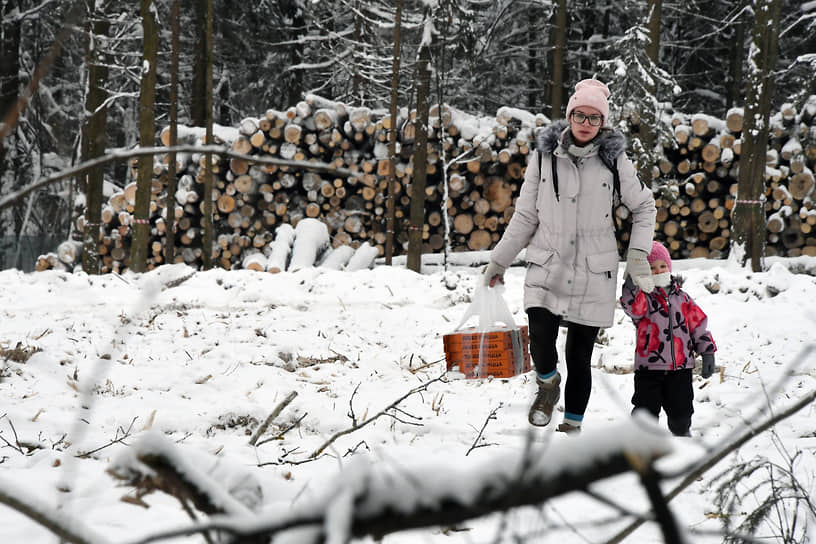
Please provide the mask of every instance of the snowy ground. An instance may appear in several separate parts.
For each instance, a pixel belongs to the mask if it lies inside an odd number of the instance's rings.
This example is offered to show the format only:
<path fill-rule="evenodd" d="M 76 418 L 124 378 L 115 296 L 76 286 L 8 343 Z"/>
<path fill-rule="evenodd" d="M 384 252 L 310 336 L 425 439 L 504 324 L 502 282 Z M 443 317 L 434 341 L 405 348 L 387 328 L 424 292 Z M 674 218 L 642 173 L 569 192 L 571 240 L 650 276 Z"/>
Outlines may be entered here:
<path fill-rule="evenodd" d="M 530 374 L 505 379 L 438 381 L 402 401 L 399 420 L 387 416 L 333 441 L 319 458 L 303 463 L 336 433 L 370 418 L 413 389 L 444 373 L 442 335 L 452 331 L 469 305 L 479 268 L 426 266 L 421 276 L 398 266 L 351 272 L 311 268 L 278 274 L 216 270 L 200 273 L 176 264 L 141 275 L 90 277 L 83 274 L 0 272 L 0 372 L 0 488 L 37 504 L 47 512 L 72 518 L 88 533 L 112 542 L 131 542 L 164 529 L 189 525 L 189 518 L 173 497 L 157 492 L 143 497 L 143 506 L 119 499 L 135 494 L 106 472 L 144 440 L 168 439 L 166 446 L 206 473 L 216 465 L 231 478 L 255 482 L 244 501 L 269 516 L 296 510 L 325 493 L 335 481 L 350 481 L 362 463 L 398 469 L 417 465 L 429 488 L 448 486 L 463 490 L 493 465 L 524 448 L 530 432 L 525 416 L 535 388 Z M 665 438 L 675 450 L 657 466 L 674 470 L 706 457 L 707 452 L 757 420 L 752 418 L 769 402 L 775 413 L 816 389 L 816 356 L 796 357 L 813 342 L 816 259 L 771 259 L 767 273 L 753 273 L 724 261 L 675 261 L 675 271 L 685 278 L 684 287 L 708 314 L 722 372 L 708 381 L 697 376 L 693 439 Z M 585 494 L 571 493 L 546 503 L 443 528 L 435 527 L 385 536 L 384 543 L 603 542 L 626 524 L 621 514 Z M 808 493 L 816 492 L 816 410 L 812 404 L 728 456 L 670 503 L 685 529 L 698 531 L 692 542 L 721 542 L 719 511 L 715 504 L 712 477 L 737 463 L 762 455 L 790 469 L 785 457 L 797 454 L 793 473 Z M 615 326 L 603 332 L 593 358 L 593 390 L 581 437 L 573 438 L 542 430 L 534 437 L 546 464 L 570 463 L 563 454 L 546 457 L 548 451 L 593 451 L 609 431 L 631 424 L 633 326 L 618 309 Z M 0 503 L 0 542 L 57 543 L 57 537 Z M 625 474 L 599 483 L 592 490 L 638 512 L 649 505 L 636 477 Z M 506 299 L 519 324 L 526 320 L 521 306 L 523 267 L 511 267 L 506 276 Z M 292 391 L 297 393 L 253 448 L 247 441 L 271 411 Z M 648 523 L 625 542 L 661 542 L 660 534 Z M 748 498 L 733 518 L 737 522 L 754 508 Z M 38 350 L 23 363 L 9 354 Z M 785 385 L 768 400 L 765 393 L 782 380 Z M 198 535 L 172 542 L 204 542 Z M 295 423 L 280 439 L 268 440 Z"/>

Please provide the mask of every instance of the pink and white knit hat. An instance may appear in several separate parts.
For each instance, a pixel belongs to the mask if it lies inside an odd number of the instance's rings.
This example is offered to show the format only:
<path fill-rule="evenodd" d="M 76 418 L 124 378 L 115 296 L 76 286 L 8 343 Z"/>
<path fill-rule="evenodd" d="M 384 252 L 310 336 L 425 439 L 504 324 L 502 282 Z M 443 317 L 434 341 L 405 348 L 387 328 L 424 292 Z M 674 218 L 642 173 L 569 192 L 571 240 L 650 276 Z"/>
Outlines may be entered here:
<path fill-rule="evenodd" d="M 672 270 L 672 263 L 671 258 L 669 252 L 663 244 L 654 240 L 651 251 L 647 258 L 650 265 L 657 260 L 663 260 L 667 264 L 669 272 L 673 271 Z"/>
<path fill-rule="evenodd" d="M 609 110 L 608 99 L 610 92 L 607 86 L 599 80 L 591 79 L 585 79 L 575 84 L 575 92 L 569 99 L 566 111 L 567 120 L 575 107 L 586 106 L 597 109 L 603 117 L 605 123 L 608 118 Z"/>

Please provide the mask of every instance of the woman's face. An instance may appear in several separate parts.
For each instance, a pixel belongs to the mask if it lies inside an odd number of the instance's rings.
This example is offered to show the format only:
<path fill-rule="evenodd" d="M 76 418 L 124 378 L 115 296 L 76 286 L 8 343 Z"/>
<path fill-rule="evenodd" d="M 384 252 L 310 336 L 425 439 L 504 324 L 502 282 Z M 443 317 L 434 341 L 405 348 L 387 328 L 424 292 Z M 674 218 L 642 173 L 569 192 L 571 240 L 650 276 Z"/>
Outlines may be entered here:
<path fill-rule="evenodd" d="M 569 121 L 573 139 L 578 145 L 584 145 L 593 139 L 598 133 L 603 123 L 603 117 L 600 111 L 592 107 L 586 106 L 577 106 L 570 114 Z M 597 127 L 592 124 L 597 122 Z M 577 122 L 576 118 L 583 122 Z"/>

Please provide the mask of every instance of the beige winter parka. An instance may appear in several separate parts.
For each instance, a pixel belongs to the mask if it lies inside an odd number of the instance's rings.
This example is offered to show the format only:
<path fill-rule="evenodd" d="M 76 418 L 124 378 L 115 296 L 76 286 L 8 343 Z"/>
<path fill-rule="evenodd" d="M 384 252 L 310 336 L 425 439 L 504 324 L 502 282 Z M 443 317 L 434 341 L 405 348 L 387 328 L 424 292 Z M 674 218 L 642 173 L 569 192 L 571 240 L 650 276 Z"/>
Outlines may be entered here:
<path fill-rule="evenodd" d="M 617 291 L 616 286 L 619 258 L 612 221 L 613 175 L 598 156 L 602 153 L 616 162 L 619 174 L 621 200 L 631 212 L 633 221 L 628 247 L 644 250 L 647 254 L 651 250 L 656 213 L 655 203 L 651 190 L 640 181 L 632 163 L 625 154 L 625 137 L 617 131 L 603 129 L 592 143 L 598 143 L 585 157 L 575 159 L 567 153 L 565 138 L 569 130 L 566 121 L 559 121 L 537 132 L 537 150 L 530 159 L 514 213 L 500 241 L 491 253 L 491 260 L 507 268 L 520 251 L 526 247 L 527 270 L 524 287 L 524 308 L 543 307 L 568 322 L 606 328 L 612 325 Z M 558 199 L 553 186 L 551 164 L 553 157 L 557 160 Z"/>

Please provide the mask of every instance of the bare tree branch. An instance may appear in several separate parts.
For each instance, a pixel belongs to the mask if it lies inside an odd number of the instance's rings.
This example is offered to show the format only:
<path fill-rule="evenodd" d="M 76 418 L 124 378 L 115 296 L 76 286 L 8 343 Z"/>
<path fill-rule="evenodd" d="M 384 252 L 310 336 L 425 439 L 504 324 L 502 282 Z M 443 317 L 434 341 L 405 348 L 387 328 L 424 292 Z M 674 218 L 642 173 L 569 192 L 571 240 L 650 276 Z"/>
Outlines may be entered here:
<path fill-rule="evenodd" d="M 666 544 L 682 544 L 683 540 L 680 534 L 675 517 L 668 506 L 668 501 L 663 495 L 660 485 L 660 476 L 654 469 L 651 463 L 647 462 L 639 457 L 627 454 L 626 456 L 634 470 L 638 473 L 641 483 L 646 491 L 652 505 L 652 509 L 655 514 L 655 520 L 661 529 Z"/>
<path fill-rule="evenodd" d="M 382 410 L 373 416 L 358 424 L 352 412 L 352 418 L 354 422 L 353 426 L 349 428 L 336 433 L 322 445 L 309 455 L 310 458 L 314 458 L 321 454 L 326 448 L 339 438 L 356 431 L 366 426 L 370 423 L 383 416 L 387 416 L 396 417 L 388 412 L 397 409 L 397 405 L 407 398 L 419 392 L 424 391 L 433 383 L 440 381 L 444 378 L 444 374 L 436 378 L 424 383 L 417 387 L 412 389 L 408 392 L 390 404 Z"/>

